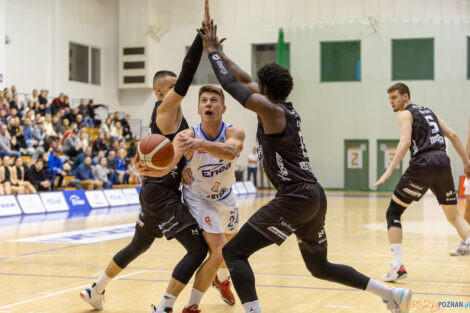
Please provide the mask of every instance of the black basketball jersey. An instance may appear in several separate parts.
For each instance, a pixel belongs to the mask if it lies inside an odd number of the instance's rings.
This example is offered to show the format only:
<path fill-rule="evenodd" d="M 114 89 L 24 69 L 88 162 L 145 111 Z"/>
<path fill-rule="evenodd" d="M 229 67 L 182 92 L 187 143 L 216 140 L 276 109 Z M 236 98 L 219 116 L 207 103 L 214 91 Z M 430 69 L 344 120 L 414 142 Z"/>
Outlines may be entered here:
<path fill-rule="evenodd" d="M 158 178 L 146 176 L 143 177 L 143 184 L 148 183 L 160 183 L 165 184 L 166 187 L 173 189 L 178 189 L 181 182 L 182 176 L 182 171 L 184 167 L 185 163 L 184 159 L 182 157 L 176 167 L 168 174 L 162 177 Z M 157 110 L 161 103 L 161 101 L 157 101 L 153 110 L 149 126 L 149 132 L 153 134 L 162 134 L 158 127 L 156 123 L 156 116 Z M 172 142 L 177 133 L 189 127 L 187 122 L 183 116 L 179 126 L 177 130 L 174 134 L 164 135 Z"/>
<path fill-rule="evenodd" d="M 434 151 L 446 151 L 446 145 L 442 131 L 435 114 L 430 109 L 420 105 L 411 104 L 404 108 L 412 114 L 413 121 L 412 126 L 412 143 L 410 147 L 411 161 L 418 156 L 424 153 Z"/>
<path fill-rule="evenodd" d="M 286 119 L 286 127 L 283 133 L 279 134 L 265 134 L 263 127 L 259 121 L 257 133 L 258 156 L 267 175 L 270 180 L 277 189 L 281 189 L 285 185 L 300 182 L 316 182 L 317 180 L 312 171 L 300 127 L 301 121 L 300 117 L 293 107 L 291 103 L 279 103 L 278 105 L 282 107 L 285 113 Z"/>

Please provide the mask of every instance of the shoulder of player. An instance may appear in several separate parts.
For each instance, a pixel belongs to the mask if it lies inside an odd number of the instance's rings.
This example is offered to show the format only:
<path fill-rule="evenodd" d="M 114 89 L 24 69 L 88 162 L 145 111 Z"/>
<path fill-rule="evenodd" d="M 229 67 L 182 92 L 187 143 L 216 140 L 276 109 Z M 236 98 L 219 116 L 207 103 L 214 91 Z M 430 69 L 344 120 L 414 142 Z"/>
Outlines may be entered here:
<path fill-rule="evenodd" d="M 410 111 L 405 109 L 406 110 L 399 111 L 397 117 L 400 124 L 402 123 L 411 122 L 413 121 L 413 119 L 412 115 Z"/>
<path fill-rule="evenodd" d="M 175 138 L 175 139 L 179 137 L 179 138 L 184 137 L 194 137 L 194 131 L 192 127 L 185 129 L 179 132 L 178 133 Z"/>
<path fill-rule="evenodd" d="M 226 133 L 227 138 L 234 137 L 238 137 L 238 138 L 242 137 L 244 140 L 245 135 L 245 131 L 240 128 L 234 126 L 230 126 L 232 127 L 227 128 Z"/>

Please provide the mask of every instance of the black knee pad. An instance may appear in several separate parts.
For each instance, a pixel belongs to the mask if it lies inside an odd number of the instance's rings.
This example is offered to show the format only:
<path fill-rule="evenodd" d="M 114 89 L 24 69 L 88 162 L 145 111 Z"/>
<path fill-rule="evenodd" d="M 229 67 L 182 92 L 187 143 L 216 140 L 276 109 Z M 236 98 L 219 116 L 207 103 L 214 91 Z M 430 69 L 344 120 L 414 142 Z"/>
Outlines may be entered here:
<path fill-rule="evenodd" d="M 397 203 L 392 199 L 388 208 L 386 212 L 387 228 L 388 229 L 391 227 L 395 227 L 402 228 L 401 223 L 401 216 L 406 208 L 406 207 L 403 206 Z"/>
<path fill-rule="evenodd" d="M 120 268 L 124 268 L 141 254 L 148 250 L 152 244 L 155 239 L 153 235 L 148 234 L 136 229 L 134 236 L 131 242 L 124 248 L 120 251 L 113 257 L 113 260 Z"/>
<path fill-rule="evenodd" d="M 206 258 L 208 251 L 208 246 L 196 224 L 185 229 L 174 237 L 184 246 L 187 251 L 186 255 L 179 262 L 174 269 L 172 277 L 184 284 L 187 284 L 194 273 L 200 266 Z"/>

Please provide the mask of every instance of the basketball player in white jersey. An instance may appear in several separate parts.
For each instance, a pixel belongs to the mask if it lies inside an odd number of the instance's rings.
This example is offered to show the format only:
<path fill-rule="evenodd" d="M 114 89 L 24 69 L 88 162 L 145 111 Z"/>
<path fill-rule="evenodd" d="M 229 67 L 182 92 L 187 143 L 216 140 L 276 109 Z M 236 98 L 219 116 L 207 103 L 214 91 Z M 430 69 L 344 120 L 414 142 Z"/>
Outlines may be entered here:
<path fill-rule="evenodd" d="M 464 218 L 470 225 L 470 178 L 466 177 L 464 184 L 464 189 L 465 189 L 464 193 L 465 197 L 465 205 Z M 462 241 L 457 248 L 450 251 L 450 255 L 457 256 L 467 255 L 470 254 L 470 251 L 464 241 Z M 470 159 L 470 118 L 469 120 L 468 127 L 469 127 L 468 131 L 467 142 L 465 152 L 469 159 Z"/>
<path fill-rule="evenodd" d="M 203 231 L 203 236 L 209 247 L 209 256 L 202 266 L 207 269 L 204 276 L 196 274 L 195 281 L 190 300 L 183 311 L 185 313 L 200 313 L 198 307 L 203 295 L 212 284 L 219 290 L 224 301 L 232 306 L 235 302 L 233 294 L 230 290 L 230 279 L 226 267 L 217 272 L 223 263 L 222 249 L 226 242 L 234 236 L 238 229 L 238 210 L 232 188 L 235 181 L 235 175 L 234 171 L 236 160 L 242 150 L 245 136 L 244 131 L 224 122 L 222 116 L 226 109 L 224 102 L 224 95 L 222 89 L 214 86 L 202 86 L 199 92 L 198 112 L 201 117 L 201 123 L 197 125 L 179 132 L 173 141 L 175 148 L 175 160 L 168 168 L 173 167 L 183 155 L 187 163 L 186 167 L 191 170 L 193 180 L 191 184 L 186 183 L 183 187 L 183 195 L 185 203 L 189 206 L 191 213 Z M 143 167 L 141 163 L 137 161 L 136 166 L 139 170 L 149 176 L 158 176 L 166 174 L 167 170 L 160 171 Z"/>

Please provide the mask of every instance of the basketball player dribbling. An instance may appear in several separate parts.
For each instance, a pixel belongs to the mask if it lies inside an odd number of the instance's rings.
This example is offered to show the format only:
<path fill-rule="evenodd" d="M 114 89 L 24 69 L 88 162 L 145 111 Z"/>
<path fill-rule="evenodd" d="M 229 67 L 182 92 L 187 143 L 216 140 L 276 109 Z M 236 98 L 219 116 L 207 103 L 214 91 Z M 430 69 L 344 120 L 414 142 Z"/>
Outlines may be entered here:
<path fill-rule="evenodd" d="M 231 240 L 223 247 L 223 254 L 231 275 L 234 286 L 246 312 L 257 313 L 261 312 L 255 286 L 255 276 L 247 260 L 253 253 L 274 243 L 281 245 L 288 236 L 294 233 L 298 239 L 300 252 L 308 269 L 315 277 L 371 292 L 382 298 L 390 311 L 395 313 L 408 312 L 405 303 L 411 300 L 411 290 L 389 288 L 345 265 L 330 263 L 327 259 L 327 241 L 324 227 L 327 204 L 325 193 L 312 172 L 300 128 L 301 120 L 291 103 L 285 102 L 293 87 L 293 79 L 287 70 L 274 63 L 267 64 L 258 70 L 258 84 L 245 72 L 223 54 L 216 33 L 216 25 L 212 23 L 204 23 L 204 34 L 200 32 L 206 50 L 215 73 L 223 88 L 246 108 L 256 113 L 258 117 L 258 127 L 257 136 L 259 157 L 264 166 L 267 175 L 278 191 L 274 199 L 257 211 Z"/>
<path fill-rule="evenodd" d="M 396 83 L 387 90 L 390 103 L 394 112 L 398 112 L 398 121 L 400 129 L 400 140 L 395 155 L 386 171 L 374 185 L 375 188 L 386 181 L 402 160 L 409 148 L 411 156 L 409 167 L 402 176 L 396 187 L 386 214 L 388 233 L 393 258 L 390 271 L 382 276 L 383 281 L 394 281 L 405 278 L 407 274 L 402 261 L 402 233 L 401 216 L 412 201 L 419 201 L 429 188 L 434 193 L 448 220 L 456 229 L 463 242 L 460 248 L 463 254 L 470 250 L 470 226 L 461 215 L 457 203 L 457 199 L 450 164 L 450 160 L 446 152 L 446 145 L 444 137 L 449 138 L 461 159 L 464 167 L 465 174 L 470 177 L 470 161 L 464 150 L 462 142 L 457 135 L 443 120 L 427 107 L 411 103 L 409 87 L 402 83 Z"/>

